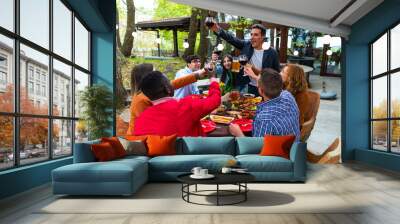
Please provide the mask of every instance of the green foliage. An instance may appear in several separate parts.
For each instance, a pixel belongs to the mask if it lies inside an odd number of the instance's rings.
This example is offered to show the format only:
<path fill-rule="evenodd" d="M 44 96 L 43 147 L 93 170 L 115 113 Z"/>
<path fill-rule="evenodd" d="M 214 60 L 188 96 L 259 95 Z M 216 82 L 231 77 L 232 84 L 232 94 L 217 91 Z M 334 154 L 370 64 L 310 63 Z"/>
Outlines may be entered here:
<path fill-rule="evenodd" d="M 131 58 L 130 61 L 131 61 L 136 65 L 142 63 L 150 63 L 154 65 L 155 69 L 160 71 L 164 73 L 171 80 L 173 80 L 177 71 L 185 67 L 186 65 L 185 61 L 183 59 L 179 58 L 174 58 L 162 60 L 154 59 L 146 59 L 142 57 L 138 57 L 134 58 Z"/>
<path fill-rule="evenodd" d="M 173 18 L 189 16 L 191 15 L 191 7 L 187 5 L 178 4 L 167 0 L 156 0 L 156 8 L 155 10 L 153 19 L 156 20 L 168 18 Z M 173 48 L 173 31 L 168 31 L 162 30 L 161 32 L 160 30 L 160 35 L 163 40 L 161 47 L 165 50 L 172 50 Z M 184 39 L 187 38 L 187 33 L 182 34 L 181 32 L 178 32 L 178 42 L 179 48 L 183 49 L 182 44 Z"/>
<path fill-rule="evenodd" d="M 154 17 L 153 19 L 157 19 L 172 18 L 177 17 L 190 16 L 191 14 L 191 7 L 187 5 L 178 4 L 167 0 L 156 0 L 156 4 L 157 6 L 155 10 Z"/>
<path fill-rule="evenodd" d="M 243 17 L 239 17 L 238 20 L 233 20 L 228 22 L 230 25 L 230 29 L 233 30 L 243 30 L 247 28 L 248 27 L 253 24 L 253 20 L 252 19 L 248 19 Z"/>
<path fill-rule="evenodd" d="M 80 107 L 83 107 L 82 119 L 86 121 L 89 133 L 89 138 L 91 140 L 110 135 L 107 131 L 112 125 L 112 117 L 113 97 L 112 92 L 105 86 L 96 84 L 90 87 L 86 87 L 85 90 L 80 93 Z"/>

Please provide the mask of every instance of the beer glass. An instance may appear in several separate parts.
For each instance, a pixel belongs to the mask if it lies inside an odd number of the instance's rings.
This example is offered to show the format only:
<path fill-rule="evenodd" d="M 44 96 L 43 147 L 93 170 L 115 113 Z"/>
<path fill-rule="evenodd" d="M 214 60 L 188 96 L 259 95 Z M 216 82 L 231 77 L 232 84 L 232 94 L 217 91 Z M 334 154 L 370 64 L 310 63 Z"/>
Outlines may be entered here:
<path fill-rule="evenodd" d="M 232 72 L 234 72 L 238 73 L 240 70 L 240 65 L 239 58 L 237 57 L 233 57 L 232 64 Z"/>

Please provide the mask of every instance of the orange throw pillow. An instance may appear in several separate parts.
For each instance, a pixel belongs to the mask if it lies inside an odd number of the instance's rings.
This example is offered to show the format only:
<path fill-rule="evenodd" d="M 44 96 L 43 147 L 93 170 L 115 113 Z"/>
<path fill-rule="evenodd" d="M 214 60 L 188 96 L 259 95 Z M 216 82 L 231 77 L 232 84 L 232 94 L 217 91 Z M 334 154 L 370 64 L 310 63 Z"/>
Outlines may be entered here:
<path fill-rule="evenodd" d="M 103 162 L 104 161 L 109 161 L 117 158 L 117 155 L 116 157 L 115 152 L 111 144 L 107 142 L 103 142 L 98 144 L 93 144 L 91 145 L 91 149 L 97 161 Z"/>
<path fill-rule="evenodd" d="M 118 138 L 119 137 L 103 137 L 101 140 L 101 142 L 107 142 L 111 144 L 117 158 L 125 157 L 126 155 L 126 151 L 123 147 L 123 146 L 120 142 Z"/>
<path fill-rule="evenodd" d="M 168 155 L 175 155 L 176 153 L 176 141 L 177 135 L 166 136 L 162 136 L 150 135 L 147 138 L 148 156 L 155 157 L 155 156 Z"/>
<path fill-rule="evenodd" d="M 264 144 L 260 154 L 262 156 L 278 156 L 283 157 L 289 159 L 290 149 L 295 139 L 295 135 L 283 136 L 278 136 L 266 135 L 264 138 Z"/>

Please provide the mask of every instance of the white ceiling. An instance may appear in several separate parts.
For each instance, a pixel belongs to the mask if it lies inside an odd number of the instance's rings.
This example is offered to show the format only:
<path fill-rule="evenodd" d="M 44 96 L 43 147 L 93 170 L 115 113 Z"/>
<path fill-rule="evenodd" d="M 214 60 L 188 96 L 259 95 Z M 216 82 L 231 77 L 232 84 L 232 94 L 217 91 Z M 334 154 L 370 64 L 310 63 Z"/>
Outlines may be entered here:
<path fill-rule="evenodd" d="M 242 0 L 171 0 L 178 3 L 190 5 L 195 7 L 202 8 L 234 15 L 242 16 L 246 17 L 283 25 L 302 28 L 324 33 L 347 37 L 350 33 L 350 26 L 382 2 L 384 0 L 357 0 L 335 20 L 331 22 L 330 21 L 338 12 L 348 4 L 352 0 L 252 0 L 248 1 Z"/>

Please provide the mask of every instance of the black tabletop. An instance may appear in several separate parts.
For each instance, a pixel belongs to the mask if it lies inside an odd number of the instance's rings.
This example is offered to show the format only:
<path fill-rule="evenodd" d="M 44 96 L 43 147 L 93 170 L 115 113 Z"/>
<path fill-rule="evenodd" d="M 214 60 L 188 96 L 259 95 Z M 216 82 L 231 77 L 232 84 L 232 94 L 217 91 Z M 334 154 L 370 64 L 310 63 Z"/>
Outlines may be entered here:
<path fill-rule="evenodd" d="M 224 174 L 220 173 L 212 174 L 216 177 L 209 179 L 194 179 L 189 176 L 193 173 L 190 173 L 186 174 L 178 175 L 177 180 L 183 183 L 190 184 L 227 184 L 246 183 L 251 182 L 255 180 L 255 178 L 253 175 L 246 173 L 230 173 Z"/>

